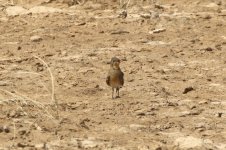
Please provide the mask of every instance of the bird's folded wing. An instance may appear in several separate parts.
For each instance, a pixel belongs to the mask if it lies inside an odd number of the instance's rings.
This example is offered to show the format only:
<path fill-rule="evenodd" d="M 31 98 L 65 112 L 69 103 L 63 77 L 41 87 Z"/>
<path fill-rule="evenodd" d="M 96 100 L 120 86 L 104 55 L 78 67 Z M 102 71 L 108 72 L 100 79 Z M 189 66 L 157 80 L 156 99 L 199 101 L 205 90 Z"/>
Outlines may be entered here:
<path fill-rule="evenodd" d="M 106 79 L 107 86 L 108 84 L 110 87 L 110 76 L 108 75 Z"/>
<path fill-rule="evenodd" d="M 123 86 L 124 84 L 124 73 L 122 71 L 121 74 L 120 81 Z"/>

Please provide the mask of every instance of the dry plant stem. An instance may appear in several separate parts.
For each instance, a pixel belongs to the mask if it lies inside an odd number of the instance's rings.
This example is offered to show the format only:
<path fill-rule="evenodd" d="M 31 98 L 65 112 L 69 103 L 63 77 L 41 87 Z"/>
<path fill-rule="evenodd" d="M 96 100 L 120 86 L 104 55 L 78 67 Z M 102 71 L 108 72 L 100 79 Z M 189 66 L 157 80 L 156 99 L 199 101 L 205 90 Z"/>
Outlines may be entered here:
<path fill-rule="evenodd" d="M 44 76 L 42 74 L 33 72 L 27 72 L 19 71 L 21 72 L 17 72 L 17 74 L 28 74 L 40 76 Z M 43 82 L 40 82 L 41 85 L 45 88 L 47 92 L 51 93 L 48 88 L 47 88 Z"/>
<path fill-rule="evenodd" d="M 49 73 L 51 78 L 52 92 L 51 94 L 52 102 L 55 102 L 55 105 L 57 113 L 57 120 L 59 117 L 58 106 L 58 102 L 56 98 L 55 97 L 55 93 L 54 82 L 54 78 L 52 73 L 51 70 L 48 65 L 44 60 L 37 56 L 33 56 L 36 58 L 40 60 L 46 67 Z"/>
<path fill-rule="evenodd" d="M 126 10 L 128 8 L 130 1 L 130 0 L 127 1 Z"/>
<path fill-rule="evenodd" d="M 27 105 L 28 104 L 27 101 L 33 102 L 35 105 L 45 111 L 45 113 L 44 114 L 51 119 L 55 119 L 54 118 L 49 112 L 49 111 L 46 110 L 44 105 L 41 103 L 31 99 L 32 98 L 29 98 L 23 95 L 18 93 L 19 92 L 16 92 L 17 94 L 12 93 L 6 90 L 0 89 L 0 91 L 2 91 L 14 97 L 15 98 L 19 98 L 17 99 L 23 100 L 23 102 Z"/>
<path fill-rule="evenodd" d="M 0 91 L 2 91 L 10 95 L 15 98 L 17 98 L 23 100 L 23 101 L 27 106 L 27 102 L 21 97 L 13 93 L 6 90 L 0 89 Z"/>
<path fill-rule="evenodd" d="M 76 0 L 76 1 L 79 5 L 83 5 L 85 2 L 85 0 L 81 0 L 83 1 L 81 3 L 80 0 Z"/>
<path fill-rule="evenodd" d="M 129 5 L 130 1 L 131 0 L 129 0 L 126 2 L 123 1 L 122 3 L 122 0 L 120 0 L 120 7 L 126 6 L 125 7 L 125 9 L 127 9 Z"/>

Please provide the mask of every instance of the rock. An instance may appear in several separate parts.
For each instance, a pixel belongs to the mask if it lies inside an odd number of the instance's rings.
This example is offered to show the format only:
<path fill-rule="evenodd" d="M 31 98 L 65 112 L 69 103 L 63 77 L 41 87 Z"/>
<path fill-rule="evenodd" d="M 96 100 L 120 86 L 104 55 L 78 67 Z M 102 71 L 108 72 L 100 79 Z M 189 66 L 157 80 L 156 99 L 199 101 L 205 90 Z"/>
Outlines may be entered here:
<path fill-rule="evenodd" d="M 64 56 L 68 56 L 68 55 L 67 51 L 61 51 L 61 55 Z"/>
<path fill-rule="evenodd" d="M 180 113 L 179 117 L 183 117 L 191 115 L 198 115 L 202 112 L 198 110 L 193 110 L 191 111 L 185 111 L 181 112 L 181 115 Z"/>
<path fill-rule="evenodd" d="M 202 123 L 197 123 L 195 127 L 195 129 L 204 128 L 206 128 L 206 126 L 204 122 L 200 122 Z"/>
<path fill-rule="evenodd" d="M 148 42 L 144 42 L 150 45 L 155 45 L 153 46 L 160 45 L 167 45 L 172 43 L 168 43 L 161 41 L 146 41 Z"/>
<path fill-rule="evenodd" d="M 6 115 L 9 117 L 15 118 L 19 116 L 18 115 L 17 111 L 13 110 L 11 111 Z"/>
<path fill-rule="evenodd" d="M 138 130 L 138 131 L 146 128 L 146 126 L 145 125 L 135 124 L 130 124 L 130 126 L 129 127 L 134 130 Z"/>
<path fill-rule="evenodd" d="M 88 139 L 84 139 L 86 140 L 81 141 L 81 144 L 83 148 L 94 148 L 98 146 L 98 143 L 94 141 Z"/>
<path fill-rule="evenodd" d="M 78 22 L 80 23 L 75 23 L 76 26 L 81 26 L 86 25 L 86 22 Z"/>
<path fill-rule="evenodd" d="M 134 113 L 138 116 L 145 116 L 146 115 L 146 111 L 144 110 L 138 110 Z"/>
<path fill-rule="evenodd" d="M 210 3 L 208 4 L 203 6 L 206 10 L 211 11 L 218 11 L 219 9 L 219 5 L 215 3 Z"/>
<path fill-rule="evenodd" d="M 10 132 L 10 128 L 9 127 L 5 125 L 4 127 L 3 125 L 3 129 L 5 133 L 9 133 Z"/>
<path fill-rule="evenodd" d="M 164 28 L 159 28 L 161 29 L 156 29 L 149 32 L 150 34 L 163 32 L 167 30 Z"/>
<path fill-rule="evenodd" d="M 59 13 L 63 11 L 60 9 L 50 7 L 42 6 L 36 6 L 34 7 L 30 9 L 29 8 L 29 13 L 35 14 L 40 13 Z"/>
<path fill-rule="evenodd" d="M 26 14 L 28 13 L 28 10 L 20 6 L 11 6 L 6 8 L 6 12 L 8 16 L 14 16 Z"/>
<path fill-rule="evenodd" d="M 68 4 L 66 5 L 71 6 L 75 4 L 77 2 L 73 0 L 62 0 L 58 2 L 61 2 L 59 3 Z"/>
<path fill-rule="evenodd" d="M 114 31 L 110 34 L 126 34 L 130 33 L 130 32 L 122 30 L 117 30 L 119 31 Z"/>
<path fill-rule="evenodd" d="M 39 42 L 43 39 L 39 36 L 33 36 L 29 39 L 33 42 Z"/>
<path fill-rule="evenodd" d="M 128 11 L 124 10 L 123 11 L 119 13 L 118 17 L 121 18 L 125 19 L 127 16 L 127 12 Z"/>
<path fill-rule="evenodd" d="M 78 73 L 85 73 L 90 72 L 94 72 L 95 69 L 93 68 L 87 67 L 83 67 L 79 69 Z"/>
<path fill-rule="evenodd" d="M 30 146 L 28 144 L 24 143 L 18 143 L 17 146 L 21 148 L 24 148 Z"/>
<path fill-rule="evenodd" d="M 151 18 L 151 14 L 142 14 L 140 15 L 142 18 L 149 19 Z"/>
<path fill-rule="evenodd" d="M 223 114 L 222 112 L 219 112 L 215 114 L 215 116 L 221 118 Z"/>
<path fill-rule="evenodd" d="M 209 14 L 207 14 L 203 16 L 203 19 L 207 19 L 208 20 L 212 18 Z"/>
<path fill-rule="evenodd" d="M 206 7 L 213 8 L 217 7 L 219 6 L 215 3 L 210 3 L 204 6 Z"/>
<path fill-rule="evenodd" d="M 155 11 L 150 11 L 151 17 L 151 19 L 155 19 L 159 18 L 159 13 Z"/>
<path fill-rule="evenodd" d="M 21 136 L 26 134 L 27 132 L 27 130 L 25 129 L 20 129 L 18 132 L 19 136 L 20 134 Z"/>
<path fill-rule="evenodd" d="M 189 92 L 194 90 L 194 88 L 192 87 L 187 87 L 186 89 L 185 87 L 183 94 L 187 94 Z"/>
<path fill-rule="evenodd" d="M 36 144 L 34 147 L 38 149 L 44 149 L 45 148 L 45 144 L 43 143 L 39 144 Z"/>
<path fill-rule="evenodd" d="M 207 51 L 213 51 L 213 48 L 209 47 L 208 47 L 203 50 Z"/>
<path fill-rule="evenodd" d="M 89 137 L 86 139 L 79 139 L 81 138 L 76 139 L 77 143 L 79 143 L 79 145 L 82 146 L 80 147 L 84 149 L 93 148 L 101 147 L 107 144 L 107 142 L 105 141 L 99 140 L 93 137 Z"/>
<path fill-rule="evenodd" d="M 0 22 L 8 22 L 9 19 L 6 17 L 1 17 L 0 20 Z"/>
<path fill-rule="evenodd" d="M 138 150 L 162 150 L 161 146 L 160 146 L 156 144 L 153 144 L 152 142 L 151 146 L 144 145 L 140 145 L 138 146 Z"/>
<path fill-rule="evenodd" d="M 208 104 L 208 101 L 207 100 L 203 100 L 198 103 L 199 105 Z"/>
<path fill-rule="evenodd" d="M 138 148 L 138 150 L 150 150 L 150 147 L 148 146 L 143 145 L 139 145 Z"/>
<path fill-rule="evenodd" d="M 7 82 L 3 81 L 0 81 L 0 86 L 7 86 Z"/>
<path fill-rule="evenodd" d="M 226 16 L 226 9 L 225 9 L 220 12 L 222 13 L 218 15 L 222 16 Z"/>
<path fill-rule="evenodd" d="M 129 133 L 129 129 L 125 127 L 120 127 L 118 130 L 119 132 L 124 133 Z"/>
<path fill-rule="evenodd" d="M 180 147 L 178 148 L 185 149 L 190 149 L 195 148 L 202 147 L 204 143 L 202 139 L 197 138 L 190 136 L 186 136 L 188 137 L 180 137 L 175 140 L 174 144 L 178 146 Z"/>

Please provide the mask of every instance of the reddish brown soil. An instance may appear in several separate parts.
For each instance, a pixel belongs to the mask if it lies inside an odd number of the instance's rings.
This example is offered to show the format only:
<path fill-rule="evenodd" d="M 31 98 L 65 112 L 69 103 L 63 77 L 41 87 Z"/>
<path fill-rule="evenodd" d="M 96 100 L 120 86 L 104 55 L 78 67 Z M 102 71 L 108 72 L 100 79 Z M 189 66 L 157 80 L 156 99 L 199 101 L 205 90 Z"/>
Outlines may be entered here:
<path fill-rule="evenodd" d="M 121 11 L 118 1 L 89 1 L 82 5 L 76 4 L 69 6 L 66 1 L 64 3 L 55 1 L 44 3 L 40 0 L 31 1 L 14 1 L 14 5 L 22 6 L 27 9 L 39 5 L 57 8 L 64 11 L 57 13 L 32 13 L 15 16 L 7 16 L 6 9 L 11 5 L 6 1 L 0 1 L 0 149 L 97 149 L 152 149 L 156 150 L 165 149 L 226 149 L 226 85 L 226 2 L 218 0 L 159 0 L 155 3 L 147 1 L 139 2 L 132 1 L 128 7 L 128 15 L 125 19 L 117 17 Z M 125 75 L 125 84 L 120 92 L 121 98 L 111 100 L 111 88 L 106 85 L 105 80 L 109 67 L 108 63 L 112 56 L 116 56 L 122 59 L 121 68 Z M 55 99 L 60 105 L 56 108 L 52 96 L 51 77 L 45 65 L 37 58 L 40 58 L 46 62 L 51 70 L 54 77 Z M 197 146 L 186 144 L 179 140 L 185 137 L 192 137 L 203 141 Z M 41 40 L 35 41 L 30 39 L 34 36 L 39 36 Z M 60 115 L 57 120 L 57 111 Z"/>

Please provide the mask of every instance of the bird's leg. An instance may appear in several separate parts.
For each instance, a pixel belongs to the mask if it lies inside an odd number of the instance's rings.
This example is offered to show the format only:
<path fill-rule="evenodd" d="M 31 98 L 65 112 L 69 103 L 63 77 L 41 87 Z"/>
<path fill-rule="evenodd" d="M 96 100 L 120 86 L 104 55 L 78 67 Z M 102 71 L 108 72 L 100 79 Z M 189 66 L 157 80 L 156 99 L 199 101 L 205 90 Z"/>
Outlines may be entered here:
<path fill-rule="evenodd" d="M 117 98 L 119 98 L 119 88 L 116 88 Z"/>
<path fill-rule="evenodd" d="M 112 99 L 114 99 L 114 88 L 112 88 Z"/>

